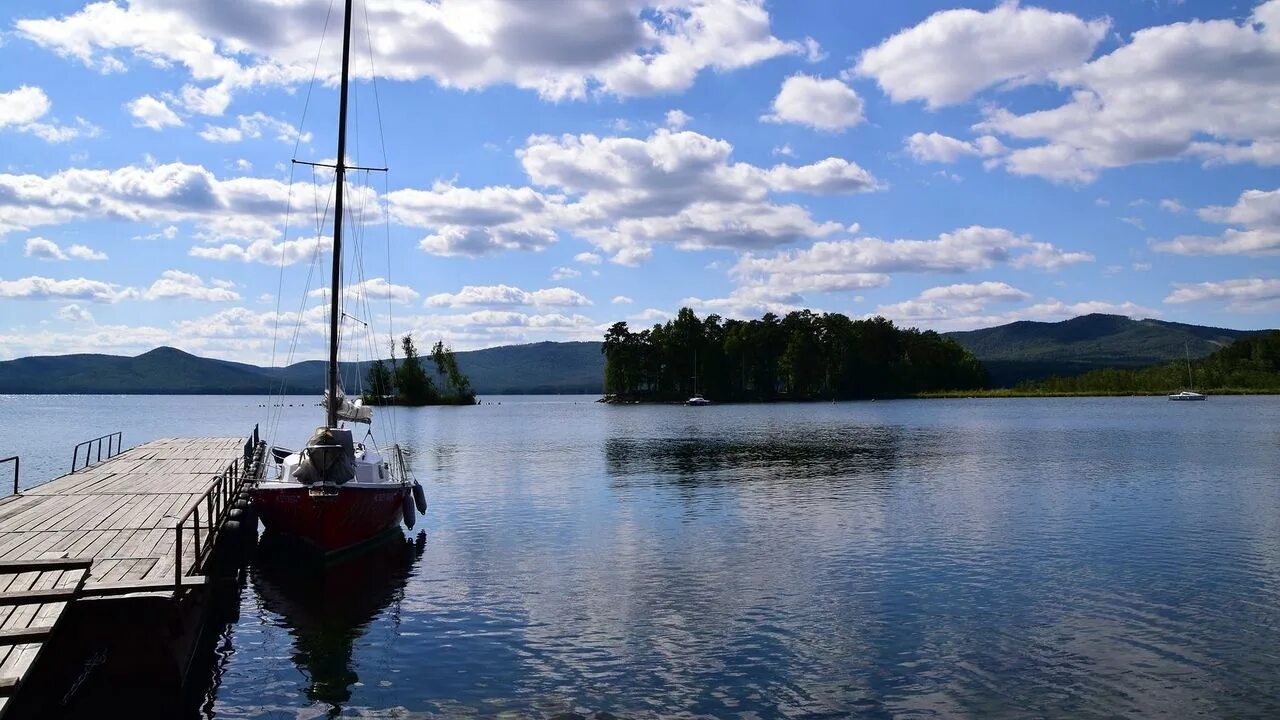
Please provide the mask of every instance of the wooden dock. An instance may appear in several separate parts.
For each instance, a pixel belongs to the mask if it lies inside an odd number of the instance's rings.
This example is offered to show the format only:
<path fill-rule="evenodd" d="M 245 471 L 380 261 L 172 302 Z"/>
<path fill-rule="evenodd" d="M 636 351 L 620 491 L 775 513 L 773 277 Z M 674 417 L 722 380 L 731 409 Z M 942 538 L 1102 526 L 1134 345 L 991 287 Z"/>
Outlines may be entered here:
<path fill-rule="evenodd" d="M 4 714 L 7 699 L 17 691 L 65 611 L 77 598 L 149 594 L 175 595 L 204 583 L 203 568 L 244 481 L 261 457 L 261 449 L 241 438 L 158 439 L 0 500 L 0 715 Z"/>

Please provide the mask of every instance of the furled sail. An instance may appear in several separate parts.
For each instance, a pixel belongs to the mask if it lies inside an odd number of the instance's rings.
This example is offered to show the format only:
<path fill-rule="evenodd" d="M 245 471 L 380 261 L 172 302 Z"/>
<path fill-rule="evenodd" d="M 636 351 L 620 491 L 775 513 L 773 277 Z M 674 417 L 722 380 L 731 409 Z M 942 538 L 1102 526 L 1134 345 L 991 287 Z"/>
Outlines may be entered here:
<path fill-rule="evenodd" d="M 372 424 L 372 407 L 365 406 L 362 399 L 357 399 L 353 402 L 340 393 L 338 397 L 339 403 L 336 412 L 338 419 L 367 424 Z M 324 405 L 329 408 L 329 395 L 326 391 Z"/>

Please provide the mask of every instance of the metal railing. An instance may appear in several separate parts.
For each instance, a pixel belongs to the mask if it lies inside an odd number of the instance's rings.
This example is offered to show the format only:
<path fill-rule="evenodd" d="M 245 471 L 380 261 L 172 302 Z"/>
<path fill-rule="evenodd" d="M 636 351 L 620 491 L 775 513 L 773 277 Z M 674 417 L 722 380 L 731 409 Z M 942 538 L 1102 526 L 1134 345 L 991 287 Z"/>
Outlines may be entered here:
<path fill-rule="evenodd" d="M 78 468 L 83 469 L 94 463 L 113 457 L 122 450 L 122 432 L 117 432 L 82 442 L 76 445 L 73 451 L 73 461 L 71 473 L 75 473 Z M 83 446 L 84 450 L 83 465 L 80 465 L 81 455 L 80 451 Z M 106 440 L 106 456 L 103 455 L 103 446 Z M 96 448 L 96 459 L 91 460 L 94 454 Z"/>
<path fill-rule="evenodd" d="M 13 462 L 13 495 L 17 495 L 19 490 L 20 459 L 18 455 L 1 459 L 0 460 L 0 465 L 10 462 Z"/>
<path fill-rule="evenodd" d="M 184 576 L 201 572 L 214 548 L 219 534 L 235 501 L 247 480 L 259 475 L 266 444 L 257 441 L 251 454 L 242 459 L 233 460 L 222 473 L 216 476 L 212 485 L 185 513 L 175 527 L 175 550 L 174 583 L 175 589 L 181 589 Z M 187 528 L 192 532 L 193 556 L 191 563 L 184 569 L 183 539 Z"/>

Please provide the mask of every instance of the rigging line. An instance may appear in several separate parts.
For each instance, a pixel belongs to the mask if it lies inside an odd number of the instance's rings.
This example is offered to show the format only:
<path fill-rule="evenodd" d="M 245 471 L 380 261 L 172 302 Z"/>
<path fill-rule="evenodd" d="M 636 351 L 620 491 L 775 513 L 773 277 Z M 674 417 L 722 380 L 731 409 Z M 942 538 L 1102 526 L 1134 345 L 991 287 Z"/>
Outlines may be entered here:
<path fill-rule="evenodd" d="M 298 124 L 295 139 L 295 144 L 291 158 L 296 156 L 301 142 L 302 134 L 316 77 L 318 73 L 318 65 L 322 54 L 324 43 L 332 12 L 334 0 L 330 0 L 314 64 L 312 76 L 309 83 L 301 118 Z"/>
<path fill-rule="evenodd" d="M 301 329 L 305 316 L 305 309 L 308 295 L 321 254 L 321 244 L 317 236 L 313 249 L 307 277 L 301 297 L 298 312 L 295 320 L 292 338 L 286 362 L 286 367 L 291 364 L 296 352 Z M 276 416 L 275 423 L 270 430 L 270 436 L 275 438 L 283 413 L 283 407 Z M 280 395 L 283 403 L 283 398 L 287 389 L 288 378 L 286 373 L 281 373 Z M 326 200 L 325 208 L 322 216 L 318 220 L 318 225 L 322 225 L 327 215 L 330 201 Z M 316 174 L 313 168 L 313 189 L 317 199 L 317 214 L 319 214 Z"/>
<path fill-rule="evenodd" d="M 375 107 L 384 167 L 387 166 L 387 154 L 378 87 L 376 67 L 374 62 L 373 43 L 371 37 L 371 27 L 368 17 L 368 3 L 364 1 L 361 5 L 365 20 L 367 45 L 369 55 L 371 83 L 374 91 Z"/>
<path fill-rule="evenodd" d="M 291 163 L 289 176 L 281 253 L 278 275 L 278 282 L 273 323 L 273 337 L 271 361 L 271 367 L 275 367 L 278 339 L 279 326 L 283 289 L 285 249 L 288 243 L 292 201 L 292 189 L 295 177 L 295 167 Z M 269 392 L 268 399 L 268 418 L 267 427 L 271 426 L 272 405 L 274 400 L 274 394 Z"/>

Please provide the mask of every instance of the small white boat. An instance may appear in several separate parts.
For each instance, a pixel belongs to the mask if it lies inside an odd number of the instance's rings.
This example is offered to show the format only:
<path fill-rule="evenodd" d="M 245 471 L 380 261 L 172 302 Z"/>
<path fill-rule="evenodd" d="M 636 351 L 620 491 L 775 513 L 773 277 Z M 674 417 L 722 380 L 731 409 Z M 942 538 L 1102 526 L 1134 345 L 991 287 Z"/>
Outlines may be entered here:
<path fill-rule="evenodd" d="M 1168 395 L 1168 400 L 1173 401 L 1203 401 L 1207 399 L 1207 395 L 1188 390 L 1177 393 Z M 1194 380 L 1192 368 L 1190 361 L 1188 344 L 1184 343 L 1184 351 L 1186 354 L 1186 360 L 1190 387 L 1194 388 Z"/>
<path fill-rule="evenodd" d="M 685 404 L 689 406 L 705 406 L 712 403 L 699 394 L 696 394 L 687 400 Z"/>

